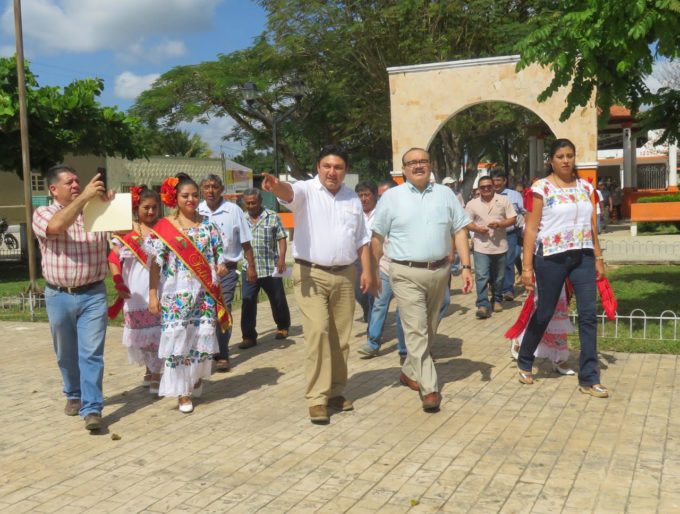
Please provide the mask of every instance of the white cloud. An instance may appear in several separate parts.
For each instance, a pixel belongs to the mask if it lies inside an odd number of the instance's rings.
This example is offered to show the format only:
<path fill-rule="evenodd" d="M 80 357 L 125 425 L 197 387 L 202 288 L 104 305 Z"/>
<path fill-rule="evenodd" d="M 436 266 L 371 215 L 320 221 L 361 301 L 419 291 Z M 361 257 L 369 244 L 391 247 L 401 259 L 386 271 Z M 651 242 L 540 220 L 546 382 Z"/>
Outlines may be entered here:
<path fill-rule="evenodd" d="M 116 52 L 117 57 L 124 62 L 133 63 L 141 61 L 146 61 L 158 64 L 169 58 L 181 57 L 187 53 L 187 49 L 184 43 L 178 40 L 166 40 L 158 44 L 147 48 L 142 40 L 120 51 Z"/>
<path fill-rule="evenodd" d="M 146 44 L 149 38 L 177 36 L 207 30 L 212 26 L 215 9 L 221 0 L 66 0 L 32 0 L 23 3 L 22 10 L 24 41 L 44 53 L 53 53 L 59 51 L 69 51 L 79 53 L 112 50 L 118 53 L 123 49 Z M 185 49 L 181 42 L 169 39 L 151 48 L 153 56 L 171 56 L 182 55 Z M 11 2 L 6 2 L 7 7 L 0 20 L 4 31 L 10 32 L 13 28 L 13 10 Z"/>
<path fill-rule="evenodd" d="M 134 100 L 144 91 L 150 88 L 154 81 L 159 78 L 160 74 L 137 75 L 126 70 L 115 78 L 114 92 L 116 97 L 127 100 Z"/>

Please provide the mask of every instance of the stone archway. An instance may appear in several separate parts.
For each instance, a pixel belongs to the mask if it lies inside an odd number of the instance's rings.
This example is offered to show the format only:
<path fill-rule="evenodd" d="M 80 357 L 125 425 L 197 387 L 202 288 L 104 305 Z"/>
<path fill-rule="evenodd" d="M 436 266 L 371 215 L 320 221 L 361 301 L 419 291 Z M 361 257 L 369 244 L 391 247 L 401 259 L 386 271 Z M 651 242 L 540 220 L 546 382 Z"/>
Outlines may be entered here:
<path fill-rule="evenodd" d="M 594 175 L 597 168 L 597 111 L 592 100 L 587 106 L 580 108 L 564 123 L 558 119 L 566 104 L 567 92 L 563 87 L 544 102 L 539 103 L 537 97 L 551 81 L 552 75 L 549 70 L 535 65 L 518 72 L 515 68 L 520 56 L 497 57 L 388 68 L 391 99 L 393 170 L 401 170 L 401 156 L 408 148 L 415 147 L 427 148 L 443 124 L 453 116 L 467 108 L 480 103 L 494 101 L 512 103 L 523 107 L 533 112 L 545 122 L 556 136 L 570 138 L 577 147 L 578 168 L 586 175 Z"/>

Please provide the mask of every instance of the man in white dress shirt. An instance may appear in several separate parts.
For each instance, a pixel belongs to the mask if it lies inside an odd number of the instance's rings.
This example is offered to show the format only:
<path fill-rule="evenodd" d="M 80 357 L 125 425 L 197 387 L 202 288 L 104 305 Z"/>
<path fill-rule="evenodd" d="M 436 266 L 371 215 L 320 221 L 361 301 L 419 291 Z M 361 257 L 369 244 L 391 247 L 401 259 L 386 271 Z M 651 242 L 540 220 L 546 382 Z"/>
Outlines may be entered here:
<path fill-rule="evenodd" d="M 359 198 L 363 210 L 365 225 L 370 236 L 373 217 L 378 199 L 377 186 L 372 182 L 361 182 L 355 187 L 355 191 Z M 360 261 L 357 261 L 357 276 L 355 282 L 355 297 L 362 309 L 363 315 L 363 321 L 367 323 L 369 322 L 375 297 L 369 293 L 362 292 L 360 287 L 359 280 L 361 273 Z"/>
<path fill-rule="evenodd" d="M 226 265 L 228 273 L 220 278 L 220 283 L 223 299 L 230 312 L 231 306 L 238 280 L 237 267 L 239 261 L 245 256 L 248 263 L 246 278 L 249 282 L 255 282 L 257 278 L 253 252 L 251 245 L 252 236 L 251 231 L 242 209 L 238 205 L 223 199 L 224 186 L 220 177 L 211 173 L 200 182 L 201 190 L 204 200 L 198 205 L 198 213 L 205 216 L 218 227 L 222 235 L 223 247 L 223 261 Z M 225 372 L 230 370 L 230 364 L 228 346 L 231 335 L 231 329 L 226 332 L 222 332 L 218 324 L 217 331 L 219 353 L 214 356 L 217 371 Z"/>
<path fill-rule="evenodd" d="M 373 274 L 368 248 L 369 238 L 360 201 L 356 194 L 343 184 L 348 168 L 348 156 L 342 148 L 327 146 L 321 150 L 317 162 L 317 176 L 312 179 L 291 184 L 279 181 L 277 177 L 264 173 L 263 189 L 272 193 L 295 214 L 295 228 L 293 246 L 294 267 L 293 278 L 296 299 L 301 313 L 306 346 L 305 374 L 306 378 L 306 400 L 311 421 L 322 424 L 329 423 L 328 408 L 346 411 L 354 409 L 352 402 L 343 396 L 347 378 L 347 363 L 353 316 L 355 307 L 354 294 L 355 261 L 359 258 L 362 265 L 360 287 L 363 292 L 374 291 Z"/>

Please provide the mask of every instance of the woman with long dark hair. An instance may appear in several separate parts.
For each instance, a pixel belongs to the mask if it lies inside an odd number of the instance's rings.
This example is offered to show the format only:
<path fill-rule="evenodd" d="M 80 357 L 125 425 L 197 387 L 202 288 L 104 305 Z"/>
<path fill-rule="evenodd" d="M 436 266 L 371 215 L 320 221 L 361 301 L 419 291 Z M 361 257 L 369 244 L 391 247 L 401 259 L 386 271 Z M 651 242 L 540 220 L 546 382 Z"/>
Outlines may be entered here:
<path fill-rule="evenodd" d="M 550 148 L 547 176 L 532 185 L 533 207 L 526 219 L 523 256 L 522 282 L 530 294 L 537 290 L 537 304 L 523 337 L 518 359 L 519 381 L 524 384 L 532 384 L 534 353 L 553 315 L 567 277 L 572 284 L 577 305 L 580 346 L 579 375 L 580 392 L 600 398 L 609 397 L 609 392 L 600 382 L 596 335 L 596 278 L 604 275 L 604 263 L 597 235 L 597 224 L 592 198 L 594 187 L 587 181 L 578 178 L 575 171 L 576 147 L 569 139 L 557 139 Z"/>
<path fill-rule="evenodd" d="M 159 396 L 178 396 L 179 410 L 185 414 L 193 411 L 192 397 L 199 397 L 202 390 L 202 380 L 210 377 L 213 354 L 217 352 L 216 323 L 220 323 L 224 331 L 231 326 L 231 319 L 223 303 L 217 276 L 226 272 L 225 264 L 220 264 L 222 252 L 222 239 L 217 227 L 198 214 L 199 192 L 198 185 L 185 173 L 165 180 L 161 189 L 161 199 L 167 207 L 178 207 L 174 214 L 161 219 L 153 226 L 153 232 L 146 242 L 145 247 L 152 258 L 150 265 L 149 312 L 161 315 L 161 336 L 159 355 L 165 362 L 165 369 L 160 383 Z"/>
<path fill-rule="evenodd" d="M 158 218 L 160 207 L 160 199 L 158 193 L 144 186 L 136 186 L 131 189 L 134 220 L 132 230 L 126 234 L 117 234 L 112 237 L 109 258 L 109 265 L 119 299 L 109 310 L 109 317 L 114 319 L 122 306 L 124 315 L 123 345 L 127 347 L 129 362 L 146 365 L 143 385 L 153 394 L 158 394 L 162 370 L 162 360 L 157 356 L 161 332 L 160 316 L 149 311 L 149 273 L 147 256 L 142 247 L 144 238 L 148 237 Z"/>

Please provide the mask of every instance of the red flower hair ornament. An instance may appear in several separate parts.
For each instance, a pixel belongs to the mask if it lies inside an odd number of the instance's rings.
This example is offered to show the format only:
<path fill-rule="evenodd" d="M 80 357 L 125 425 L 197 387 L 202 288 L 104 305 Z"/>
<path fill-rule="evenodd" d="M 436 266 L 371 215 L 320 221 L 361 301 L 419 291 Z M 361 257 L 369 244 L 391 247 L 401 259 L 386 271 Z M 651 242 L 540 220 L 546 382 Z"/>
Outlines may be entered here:
<path fill-rule="evenodd" d="M 163 204 L 167 206 L 172 208 L 176 207 L 177 203 L 177 192 L 176 187 L 179 182 L 179 179 L 175 177 L 167 177 L 163 182 L 160 189 L 160 197 Z"/>
<path fill-rule="evenodd" d="M 131 196 L 132 202 L 132 207 L 135 212 L 138 208 L 140 203 L 140 194 L 144 187 L 140 186 L 132 186 L 130 189 Z"/>

